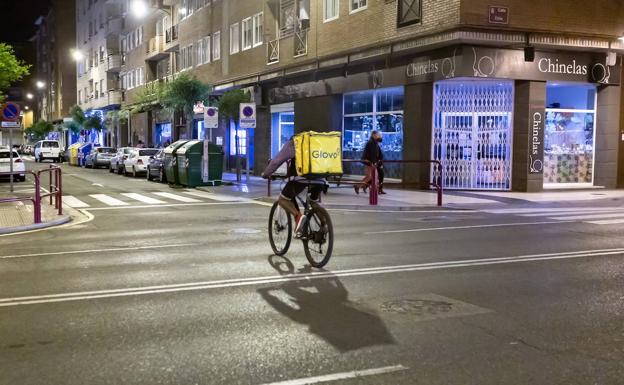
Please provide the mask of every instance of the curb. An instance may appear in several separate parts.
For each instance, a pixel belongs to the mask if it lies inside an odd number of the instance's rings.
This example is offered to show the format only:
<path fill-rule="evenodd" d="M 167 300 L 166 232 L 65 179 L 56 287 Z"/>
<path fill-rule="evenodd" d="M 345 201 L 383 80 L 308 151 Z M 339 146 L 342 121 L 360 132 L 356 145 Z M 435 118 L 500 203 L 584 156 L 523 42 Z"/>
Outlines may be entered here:
<path fill-rule="evenodd" d="M 71 215 L 63 215 L 61 218 L 48 222 L 38 224 L 34 224 L 23 226 L 6 228 L 0 229 L 0 234 L 2 235 L 6 234 L 10 234 L 34 230 L 43 229 L 60 225 L 68 223 L 71 219 Z"/>
<path fill-rule="evenodd" d="M 403 211 L 407 212 L 412 211 L 428 210 L 433 211 L 448 211 L 450 210 L 455 211 L 459 210 L 468 212 L 474 210 L 469 208 L 449 207 L 447 206 L 439 207 L 435 205 L 421 206 L 395 206 L 379 205 L 375 206 L 367 205 L 356 205 L 334 204 L 326 204 L 321 202 L 321 205 L 325 208 L 331 210 L 356 211 L 370 212 L 375 211 Z M 254 200 L 272 204 L 275 202 L 275 199 L 264 197 L 254 198 Z"/>

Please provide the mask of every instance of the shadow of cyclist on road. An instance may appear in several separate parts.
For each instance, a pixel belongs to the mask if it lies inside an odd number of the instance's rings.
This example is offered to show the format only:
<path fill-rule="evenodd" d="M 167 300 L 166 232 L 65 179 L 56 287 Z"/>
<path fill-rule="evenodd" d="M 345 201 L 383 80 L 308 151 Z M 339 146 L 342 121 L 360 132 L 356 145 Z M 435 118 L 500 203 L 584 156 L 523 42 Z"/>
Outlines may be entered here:
<path fill-rule="evenodd" d="M 348 292 L 338 277 L 330 274 L 322 277 L 309 279 L 303 277 L 299 280 L 292 281 L 273 288 L 263 288 L 258 290 L 261 296 L 275 309 L 296 322 L 309 326 L 309 331 L 323 339 L 342 352 L 349 351 L 371 346 L 392 344 L 396 342 L 383 322 L 374 311 L 357 304 L 348 299 Z M 269 258 L 269 262 L 281 275 L 289 275 L 294 273 L 294 267 L 290 261 L 284 257 Z M 312 271 L 311 266 L 299 270 L 297 274 L 305 274 Z"/>

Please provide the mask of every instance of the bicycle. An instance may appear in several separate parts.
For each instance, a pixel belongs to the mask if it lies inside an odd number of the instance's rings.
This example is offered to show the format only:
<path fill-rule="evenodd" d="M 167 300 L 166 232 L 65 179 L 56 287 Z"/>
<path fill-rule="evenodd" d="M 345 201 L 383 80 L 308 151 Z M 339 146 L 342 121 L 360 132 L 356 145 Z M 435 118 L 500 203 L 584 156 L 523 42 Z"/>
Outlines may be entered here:
<path fill-rule="evenodd" d="M 328 212 L 319 204 L 311 200 L 309 190 L 312 181 L 302 181 L 298 183 L 308 184 L 305 191 L 306 196 L 305 200 L 298 196 L 295 198 L 303 207 L 303 212 L 304 218 L 301 227 L 301 237 L 306 257 L 311 266 L 317 268 L 321 268 L 326 265 L 331 257 L 333 249 L 334 235 L 332 222 Z M 292 240 L 293 232 L 293 217 L 276 201 L 272 206 L 269 217 L 269 240 L 274 253 L 279 256 L 285 255 L 289 248 Z M 278 177 L 272 176 L 272 180 L 279 179 L 287 179 Z"/>

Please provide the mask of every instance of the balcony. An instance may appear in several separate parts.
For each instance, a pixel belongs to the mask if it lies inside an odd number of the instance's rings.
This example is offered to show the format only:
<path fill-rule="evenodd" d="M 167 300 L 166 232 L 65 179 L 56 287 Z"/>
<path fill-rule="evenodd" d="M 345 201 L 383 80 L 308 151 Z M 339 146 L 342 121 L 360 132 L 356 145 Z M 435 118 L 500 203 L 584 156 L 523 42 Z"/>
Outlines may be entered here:
<path fill-rule="evenodd" d="M 178 34 L 179 28 L 177 24 L 166 30 L 165 41 L 165 51 L 170 52 L 174 52 L 178 50 L 179 48 Z"/>
<path fill-rule="evenodd" d="M 121 70 L 122 62 L 122 56 L 119 54 L 112 54 L 114 55 L 109 55 L 107 58 L 106 67 L 106 71 L 109 72 L 118 72 Z"/>
<path fill-rule="evenodd" d="M 107 94 L 107 105 L 118 105 L 122 104 L 123 100 L 123 92 L 120 90 L 109 90 Z"/>
<path fill-rule="evenodd" d="M 170 54 L 164 50 L 164 40 L 163 36 L 157 36 L 151 38 L 146 46 L 146 56 L 145 61 L 158 61 L 167 58 Z"/>
<path fill-rule="evenodd" d="M 268 42 L 267 47 L 267 65 L 274 64 L 279 62 L 279 39 L 275 39 L 277 40 L 272 40 Z"/>
<path fill-rule="evenodd" d="M 106 25 L 106 35 L 107 37 L 112 36 L 118 36 L 121 32 L 123 27 L 122 24 L 122 19 L 121 17 L 117 17 L 115 18 L 109 19 Z"/>

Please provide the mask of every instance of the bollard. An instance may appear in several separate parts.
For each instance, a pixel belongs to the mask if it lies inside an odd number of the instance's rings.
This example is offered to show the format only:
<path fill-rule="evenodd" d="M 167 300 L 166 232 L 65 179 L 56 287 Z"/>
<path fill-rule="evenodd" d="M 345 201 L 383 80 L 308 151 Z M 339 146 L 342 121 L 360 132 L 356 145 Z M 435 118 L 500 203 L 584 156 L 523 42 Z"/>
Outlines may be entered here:
<path fill-rule="evenodd" d="M 58 174 L 57 187 L 58 210 L 58 215 L 62 215 L 63 214 L 62 205 L 62 172 L 60 168 L 56 170 Z"/>
<path fill-rule="evenodd" d="M 35 195 L 33 203 L 34 205 L 34 220 L 35 224 L 40 224 L 41 222 L 41 208 L 40 185 L 39 175 L 34 173 L 35 184 Z"/>
<path fill-rule="evenodd" d="M 378 181 L 377 170 L 375 166 L 373 165 L 374 166 L 369 166 L 371 170 L 371 174 L 372 178 L 370 187 L 369 200 L 369 204 L 374 206 L 378 205 Z"/>

